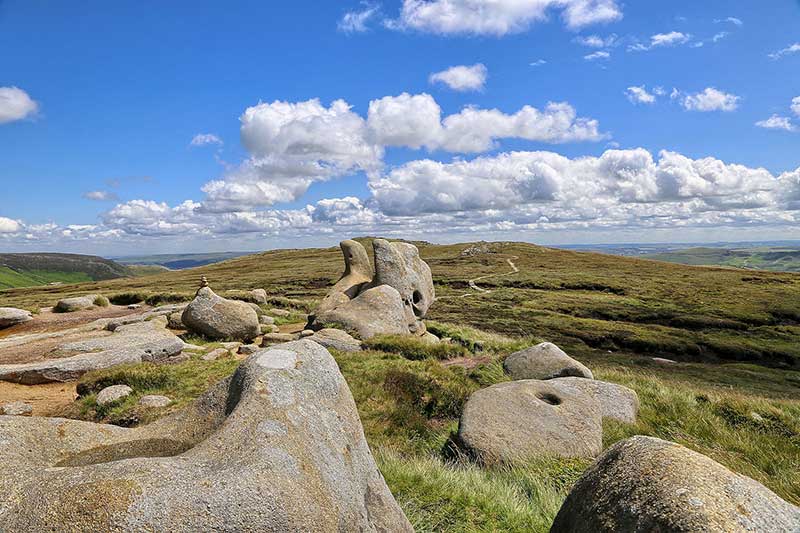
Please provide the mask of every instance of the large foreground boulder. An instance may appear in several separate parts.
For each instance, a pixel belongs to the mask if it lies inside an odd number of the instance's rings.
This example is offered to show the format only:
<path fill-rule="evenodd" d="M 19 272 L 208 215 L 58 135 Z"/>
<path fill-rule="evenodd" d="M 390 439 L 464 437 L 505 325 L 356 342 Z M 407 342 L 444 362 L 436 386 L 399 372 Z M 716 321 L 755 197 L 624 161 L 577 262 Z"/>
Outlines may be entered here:
<path fill-rule="evenodd" d="M 602 450 L 602 425 L 599 408 L 588 395 L 578 390 L 554 386 L 545 381 L 522 380 L 497 384 L 473 393 L 466 403 L 460 419 L 456 443 L 464 452 L 484 463 L 511 463 L 528 460 L 535 457 L 550 456 L 573 458 L 595 458 Z"/>
<path fill-rule="evenodd" d="M 53 382 L 64 382 L 75 381 L 86 372 L 126 364 L 149 362 L 162 362 L 181 353 L 185 345 L 183 341 L 166 329 L 166 319 L 161 317 L 145 322 L 141 322 L 117 327 L 114 332 L 105 336 L 62 344 L 53 353 L 57 358 L 31 363 L 0 365 L 0 381 L 9 381 L 29 385 Z"/>
<path fill-rule="evenodd" d="M 183 325 L 192 331 L 212 339 L 248 341 L 256 337 L 260 334 L 259 318 L 255 311 L 245 302 L 226 299 L 219 296 L 206 286 L 199 289 L 193 301 L 184 309 L 181 319 Z"/>
<path fill-rule="evenodd" d="M 758 482 L 729 470 L 712 459 L 674 443 L 650 437 L 637 436 L 613 445 L 579 479 L 561 508 L 551 529 L 554 533 L 668 532 L 672 533 L 717 532 L 734 533 L 738 532 L 795 533 L 800 530 L 800 508 L 786 502 Z"/>
<path fill-rule="evenodd" d="M 0 307 L 0 329 L 9 327 L 32 320 L 32 315 L 29 311 L 10 307 Z"/>
<path fill-rule="evenodd" d="M 233 532 L 351 532 L 413 532 L 412 528 L 387 487 L 368 448 L 353 398 L 332 356 L 316 342 L 302 340 L 259 351 L 244 361 L 235 374 L 218 384 L 188 408 L 146 426 L 133 429 L 63 419 L 0 417 L 0 528 L 5 533 L 59 530 L 77 532 L 112 531 L 116 532 L 167 531 L 176 533 L 204 531 Z"/>
<path fill-rule="evenodd" d="M 548 342 L 544 342 L 514 353 L 508 356 L 504 362 L 504 368 L 511 378 L 516 380 L 527 379 L 546 380 L 559 377 L 572 376 L 592 379 L 593 375 L 589 369 L 579 362 L 569 356 L 555 344 Z"/>
<path fill-rule="evenodd" d="M 563 390 L 575 389 L 588 394 L 599 406 L 603 418 L 608 418 L 631 424 L 636 422 L 640 404 L 637 393 L 631 389 L 618 384 L 598 380 L 573 377 L 565 377 L 549 380 L 549 383 Z"/>

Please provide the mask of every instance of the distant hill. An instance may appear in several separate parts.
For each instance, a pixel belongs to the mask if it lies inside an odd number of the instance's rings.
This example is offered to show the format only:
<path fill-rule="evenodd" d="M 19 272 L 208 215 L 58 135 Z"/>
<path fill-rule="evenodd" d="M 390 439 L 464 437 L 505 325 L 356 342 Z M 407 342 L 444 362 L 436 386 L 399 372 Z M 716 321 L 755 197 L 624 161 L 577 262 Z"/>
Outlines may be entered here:
<path fill-rule="evenodd" d="M 793 272 L 800 272 L 800 247 L 766 247 L 733 249 L 729 248 L 703 247 L 697 247 L 643 255 L 640 257 L 669 262 L 690 265 L 725 266 L 748 269 Z"/>
<path fill-rule="evenodd" d="M 77 283 L 91 281 L 101 281 L 133 276 L 133 272 L 127 267 L 110 260 L 95 256 L 72 254 L 48 253 L 10 253 L 0 255 L 0 289 L 20 287 L 26 287 L 64 283 Z"/>
<path fill-rule="evenodd" d="M 171 270 L 180 270 L 212 264 L 243 256 L 250 255 L 256 252 L 220 252 L 216 253 L 165 254 L 160 254 L 144 256 L 122 257 L 113 258 L 116 262 L 125 265 L 158 265 Z"/>

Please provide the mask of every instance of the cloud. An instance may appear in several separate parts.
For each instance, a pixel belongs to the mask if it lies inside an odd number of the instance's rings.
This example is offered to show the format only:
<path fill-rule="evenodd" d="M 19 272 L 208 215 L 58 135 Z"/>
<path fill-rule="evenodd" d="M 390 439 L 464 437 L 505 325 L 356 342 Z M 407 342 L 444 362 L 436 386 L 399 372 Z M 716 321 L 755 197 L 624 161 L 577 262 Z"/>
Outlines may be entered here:
<path fill-rule="evenodd" d="M 189 146 L 223 145 L 222 139 L 214 134 L 207 133 L 203 134 L 196 134 L 192 139 Z"/>
<path fill-rule="evenodd" d="M 442 83 L 454 90 L 463 92 L 466 91 L 479 91 L 483 89 L 486 81 L 488 72 L 486 67 L 480 63 L 470 66 L 461 65 L 451 67 L 443 71 L 432 73 L 429 77 L 430 84 Z"/>
<path fill-rule="evenodd" d="M 601 60 L 605 60 L 610 59 L 610 53 L 606 51 L 596 51 L 584 56 L 584 59 L 588 61 Z"/>
<path fill-rule="evenodd" d="M 796 128 L 788 117 L 781 116 L 774 114 L 767 119 L 759 121 L 754 124 L 758 127 L 768 129 L 778 129 L 788 131 L 795 131 Z"/>
<path fill-rule="evenodd" d="M 789 45 L 782 49 L 772 53 L 768 54 L 768 57 L 773 60 L 777 60 L 781 58 L 786 55 L 794 54 L 800 52 L 800 42 Z"/>
<path fill-rule="evenodd" d="M 628 46 L 628 51 L 646 51 L 660 47 L 669 47 L 684 44 L 690 41 L 691 35 L 676 31 L 672 31 L 670 32 L 651 35 L 649 44 L 645 44 L 639 43 Z"/>
<path fill-rule="evenodd" d="M 427 160 L 414 161 L 393 169 L 388 175 L 369 181 L 376 205 L 388 216 L 414 216 L 424 214 L 513 209 L 525 206 L 538 206 L 551 220 L 571 213 L 590 218 L 602 216 L 601 211 L 617 211 L 635 204 L 637 212 L 660 210 L 659 203 L 688 203 L 705 211 L 724 210 L 734 206 L 766 207 L 777 203 L 778 180 L 766 170 L 728 164 L 713 158 L 693 160 L 675 152 L 661 151 L 657 162 L 648 151 L 640 148 L 629 150 L 608 150 L 602 156 L 571 159 L 552 152 L 514 152 L 449 163 Z"/>
<path fill-rule="evenodd" d="M 468 107 L 458 113 L 444 117 L 437 102 L 428 94 L 403 94 L 370 101 L 366 120 L 353 111 L 347 102 L 337 99 L 327 108 L 316 99 L 297 103 L 284 102 L 262 103 L 247 109 L 241 117 L 241 139 L 251 157 L 221 177 L 205 184 L 202 189 L 206 196 L 201 209 L 211 212 L 228 212 L 292 201 L 301 197 L 313 183 L 359 172 L 372 175 L 382 170 L 385 147 L 391 146 L 465 153 L 481 152 L 495 148 L 498 139 L 512 138 L 551 143 L 600 140 L 604 137 L 596 120 L 580 117 L 568 103 L 549 103 L 542 111 L 528 105 L 513 114 Z"/>
<path fill-rule="evenodd" d="M 799 96 L 792 99 L 791 108 L 792 111 L 799 117 L 800 117 L 800 96 Z"/>
<path fill-rule="evenodd" d="M 359 11 L 350 11 L 344 14 L 338 23 L 336 28 L 345 33 L 362 33 L 368 31 L 367 23 L 378 15 L 380 11 L 379 5 L 366 2 L 362 2 L 363 9 Z"/>
<path fill-rule="evenodd" d="M 38 111 L 39 107 L 38 103 L 32 99 L 24 90 L 12 86 L 10 87 L 0 87 L 0 124 L 8 123 L 20 120 L 33 115 Z"/>
<path fill-rule="evenodd" d="M 740 97 L 732 94 L 723 92 L 709 86 L 701 92 L 687 95 L 682 99 L 681 103 L 685 109 L 692 111 L 708 112 L 713 111 L 721 111 L 728 112 L 737 110 Z"/>
<path fill-rule="evenodd" d="M 542 66 L 548 63 L 547 62 L 547 61 L 543 59 L 539 59 L 535 61 L 529 63 L 529 66 L 534 67 Z"/>
<path fill-rule="evenodd" d="M 655 103 L 656 99 L 656 94 L 653 94 L 647 91 L 644 85 L 640 86 L 632 86 L 627 88 L 625 92 L 626 96 L 632 103 L 636 104 L 640 103 L 649 104 Z"/>
<path fill-rule="evenodd" d="M 5 217 L 0 216 L 0 234 L 4 234 L 15 233 L 21 229 L 21 225 L 19 221 Z"/>
<path fill-rule="evenodd" d="M 726 17 L 728 18 L 720 19 L 716 19 L 715 18 L 714 23 L 730 23 L 740 27 L 744 24 L 742 20 L 738 18 L 734 17 Z"/>
<path fill-rule="evenodd" d="M 575 37 L 575 41 L 579 44 L 592 48 L 609 48 L 615 46 L 618 41 L 618 37 L 616 34 L 612 34 L 606 37 L 602 37 L 598 35 L 594 34 L 592 35 Z"/>
<path fill-rule="evenodd" d="M 502 36 L 507 34 L 525 31 L 530 25 L 547 19 L 549 10 L 561 10 L 561 15 L 568 29 L 578 29 L 592 24 L 613 22 L 622 18 L 622 11 L 616 0 L 497 0 L 490 2 L 483 2 L 475 0 L 403 0 L 400 18 L 392 23 L 393 27 L 446 35 L 463 34 Z"/>
<path fill-rule="evenodd" d="M 116 201 L 119 199 L 117 194 L 112 191 L 98 190 L 94 191 L 90 191 L 83 193 L 82 198 L 95 201 Z"/>

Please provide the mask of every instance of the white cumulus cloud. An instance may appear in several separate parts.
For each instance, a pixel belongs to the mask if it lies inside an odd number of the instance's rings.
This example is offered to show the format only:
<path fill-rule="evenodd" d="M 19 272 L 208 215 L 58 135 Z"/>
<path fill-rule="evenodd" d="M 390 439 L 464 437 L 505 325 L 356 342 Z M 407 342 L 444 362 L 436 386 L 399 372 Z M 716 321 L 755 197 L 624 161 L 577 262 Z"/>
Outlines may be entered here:
<path fill-rule="evenodd" d="M 14 233 L 19 232 L 22 226 L 19 221 L 9 218 L 0 216 L 0 234 Z"/>
<path fill-rule="evenodd" d="M 0 87 L 0 124 L 17 121 L 33 115 L 36 113 L 39 107 L 37 102 L 32 99 L 24 90 L 12 86 L 10 87 Z"/>
<path fill-rule="evenodd" d="M 795 131 L 795 127 L 789 118 L 775 114 L 774 114 L 767 119 L 759 121 L 754 124 L 758 127 L 768 129 L 778 129 L 788 131 Z"/>
<path fill-rule="evenodd" d="M 708 87 L 701 92 L 684 96 L 681 103 L 685 109 L 692 111 L 708 112 L 713 111 L 718 111 L 731 112 L 738 108 L 740 97 L 730 93 L 723 92 L 712 87 Z"/>
<path fill-rule="evenodd" d="M 682 32 L 674 31 L 670 31 L 672 32 L 655 34 L 650 37 L 650 42 L 646 44 L 639 43 L 628 46 L 628 51 L 647 51 L 654 48 L 675 46 L 687 43 L 691 40 L 691 35 Z"/>
<path fill-rule="evenodd" d="M 792 111 L 799 117 L 800 117 L 800 96 L 799 96 L 792 99 L 791 108 Z"/>
<path fill-rule="evenodd" d="M 483 89 L 487 78 L 488 72 L 486 67 L 483 64 L 479 63 L 471 66 L 462 65 L 454 66 L 440 72 L 432 73 L 429 77 L 429 82 L 433 84 L 438 83 L 442 83 L 446 85 L 450 88 L 457 91 L 478 91 Z"/>
<path fill-rule="evenodd" d="M 610 59 L 610 53 L 606 51 L 596 51 L 584 56 L 584 60 L 590 61 Z"/>
<path fill-rule="evenodd" d="M 795 54 L 800 52 L 800 42 L 794 43 L 784 48 L 772 53 L 768 54 L 768 57 L 773 60 L 777 60 L 787 55 Z"/>
<path fill-rule="evenodd" d="M 94 191 L 89 191 L 84 193 L 82 197 L 89 200 L 100 201 L 114 201 L 118 200 L 117 194 L 112 191 L 100 190 L 96 190 Z"/>
<path fill-rule="evenodd" d="M 627 88 L 625 92 L 626 97 L 633 103 L 636 104 L 640 103 L 649 104 L 655 103 L 657 94 L 648 92 L 645 86 L 632 86 Z"/>
<path fill-rule="evenodd" d="M 190 143 L 191 146 L 220 145 L 224 144 L 223 143 L 222 139 L 218 136 L 214 134 L 208 133 L 202 134 L 196 134 L 192 139 Z"/>
<path fill-rule="evenodd" d="M 505 34 L 523 32 L 532 24 L 547 19 L 550 10 L 561 10 L 561 15 L 568 28 L 575 29 L 593 24 L 612 22 L 622 18 L 622 10 L 616 0 L 495 0 L 488 2 L 481 0 L 404 0 L 399 20 L 394 22 L 393 26 L 440 34 L 468 34 L 501 36 Z"/>
<path fill-rule="evenodd" d="M 367 24 L 370 20 L 376 17 L 379 13 L 380 9 L 378 5 L 362 2 L 363 9 L 346 12 L 340 20 L 337 26 L 340 31 L 347 33 L 362 33 L 368 30 Z"/>

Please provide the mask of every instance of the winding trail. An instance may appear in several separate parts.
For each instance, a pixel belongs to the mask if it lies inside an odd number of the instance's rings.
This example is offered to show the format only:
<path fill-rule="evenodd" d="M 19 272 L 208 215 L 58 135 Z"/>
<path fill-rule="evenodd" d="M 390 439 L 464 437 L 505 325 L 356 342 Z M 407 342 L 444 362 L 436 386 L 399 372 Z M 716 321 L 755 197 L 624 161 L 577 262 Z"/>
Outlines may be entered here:
<path fill-rule="evenodd" d="M 513 260 L 519 259 L 519 256 L 511 256 L 505 260 L 511 268 L 511 271 L 507 272 L 502 272 L 484 275 L 473 279 L 468 280 L 469 287 L 476 292 L 466 292 L 460 295 L 448 296 L 438 298 L 436 300 L 454 298 L 464 298 L 478 294 L 491 294 L 492 291 L 478 286 L 477 282 L 486 279 L 496 277 L 503 277 L 512 275 L 517 273 L 521 270 L 516 265 Z"/>

